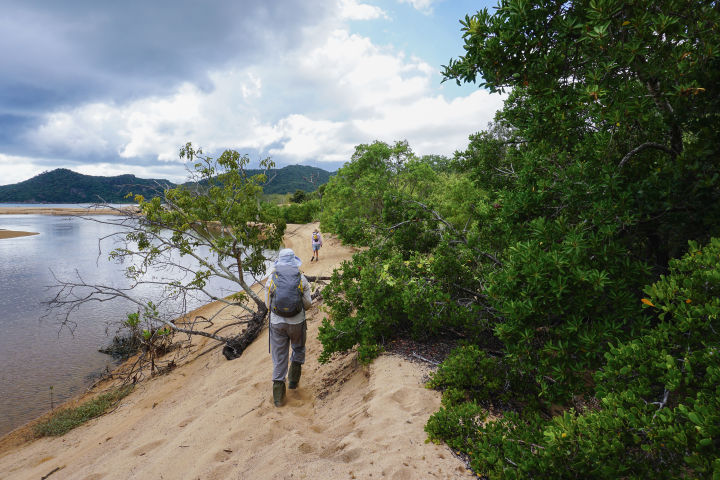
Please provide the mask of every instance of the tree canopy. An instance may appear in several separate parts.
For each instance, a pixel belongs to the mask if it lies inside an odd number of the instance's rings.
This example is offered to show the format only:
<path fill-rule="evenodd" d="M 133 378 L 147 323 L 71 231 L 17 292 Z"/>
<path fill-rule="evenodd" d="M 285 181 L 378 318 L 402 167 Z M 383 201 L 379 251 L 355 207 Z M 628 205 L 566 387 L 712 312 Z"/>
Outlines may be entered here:
<path fill-rule="evenodd" d="M 429 435 L 469 454 L 474 468 L 491 478 L 714 478 L 720 475 L 717 387 L 718 312 L 714 293 L 720 284 L 716 237 L 720 234 L 720 10 L 716 1 L 696 2 L 668 0 L 659 2 L 502 0 L 492 13 L 485 9 L 461 21 L 465 54 L 444 66 L 444 78 L 509 93 L 503 109 L 488 129 L 470 136 L 470 144 L 441 171 L 430 168 L 422 177 L 422 195 L 402 187 L 409 177 L 404 170 L 391 168 L 389 145 L 379 157 L 365 145 L 326 187 L 323 226 L 371 248 L 355 256 L 331 282 L 330 314 L 320 331 L 325 357 L 358 344 L 361 358 L 372 358 L 396 335 L 421 339 L 453 335 L 460 345 L 435 374 L 432 384 L 443 390 L 443 407 L 426 425 Z M 499 419 L 484 421 L 486 408 L 503 409 Z M 342 192 L 353 192 L 343 207 L 332 206 Z"/>

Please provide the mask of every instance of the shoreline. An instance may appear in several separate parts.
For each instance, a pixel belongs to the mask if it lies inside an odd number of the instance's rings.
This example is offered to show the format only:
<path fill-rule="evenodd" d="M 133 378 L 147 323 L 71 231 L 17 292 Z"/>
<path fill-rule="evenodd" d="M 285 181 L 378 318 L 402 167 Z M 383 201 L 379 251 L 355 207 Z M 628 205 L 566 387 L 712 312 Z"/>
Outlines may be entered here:
<path fill-rule="evenodd" d="M 34 206 L 10 207 L 0 207 L 0 215 L 67 215 L 122 215 L 127 212 L 131 212 L 138 207 L 132 205 L 115 208 L 108 208 L 92 206 L 90 207 L 56 207 Z"/>
<path fill-rule="evenodd" d="M 0 435 L 0 455 L 14 448 L 20 447 L 37 439 L 32 432 L 34 426 L 50 417 L 57 412 L 66 408 L 72 408 L 95 396 L 104 389 L 117 383 L 113 378 L 104 377 L 93 382 L 82 391 L 77 393 L 55 407 L 16 427 L 4 434 Z M 187 313 L 188 316 L 206 315 L 210 316 L 209 312 L 221 308 L 222 302 L 214 300 L 200 306 Z M 297 230 L 308 225 L 319 226 L 318 222 L 309 224 L 288 224 L 283 245 L 289 248 L 296 247 L 291 239 L 297 234 Z M 40 234 L 37 232 L 26 232 L 5 230 L 0 228 L 0 239 L 34 235 Z M 198 337 L 190 347 L 196 355 L 204 348 L 209 341 L 207 337 Z M 252 284 L 251 289 L 257 293 L 262 291 L 265 287 L 265 278 Z M 118 373 L 127 363 L 132 362 L 132 357 L 118 364 L 110 373 Z M 53 207 L 44 210 L 66 211 L 87 210 L 82 208 Z M 4 214 L 5 210 L 26 209 L 26 207 L 11 207 L 4 208 L 0 207 L 0 215 Z M 307 265 L 304 261 L 302 270 L 304 274 L 308 274 Z M 11 233 L 16 234 L 3 238 L 3 233 Z M 49 215 L 60 215 L 65 213 L 42 213 Z M 219 343 L 210 348 L 217 348 L 223 345 Z M 145 383 L 153 377 L 140 381 L 140 383 Z M 27 207 L 29 211 L 35 207 Z M 106 214 L 121 214 L 116 212 Z"/>
<path fill-rule="evenodd" d="M 38 479 L 59 471 L 63 478 L 122 480 L 130 478 L 266 478 L 271 479 L 310 478 L 441 478 L 448 480 L 476 478 L 463 461 L 446 446 L 426 441 L 425 423 L 441 405 L 440 392 L 425 388 L 429 367 L 392 354 L 382 355 L 369 365 L 360 365 L 355 351 L 334 355 L 328 363 L 320 364 L 317 357 L 323 348 L 318 338 L 319 328 L 327 317 L 322 305 L 316 302 L 307 312 L 307 355 L 299 388 L 288 391 L 284 407 L 276 408 L 272 401 L 272 363 L 268 350 L 268 331 L 266 327 L 238 360 L 227 361 L 207 337 L 198 338 L 189 354 L 170 372 L 144 381 L 113 410 L 61 436 L 22 440 L 20 429 L 0 440 L 0 469 L 7 480 Z M 326 236 L 320 262 L 310 263 L 310 235 L 316 223 L 289 226 L 285 233 L 285 246 L 293 249 L 303 262 L 301 269 L 306 275 L 328 275 L 359 249 L 344 245 L 332 235 Z M 213 329 L 235 320 L 230 310 L 217 319 Z M 204 306 L 206 316 L 215 312 L 216 301 Z"/>

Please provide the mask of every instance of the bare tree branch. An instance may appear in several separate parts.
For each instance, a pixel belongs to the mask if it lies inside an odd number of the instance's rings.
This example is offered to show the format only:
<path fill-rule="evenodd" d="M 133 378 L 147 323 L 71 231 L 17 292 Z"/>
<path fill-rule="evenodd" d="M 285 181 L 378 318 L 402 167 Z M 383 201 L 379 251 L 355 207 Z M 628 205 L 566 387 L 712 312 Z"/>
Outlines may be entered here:
<path fill-rule="evenodd" d="M 649 149 L 655 149 L 663 151 L 671 155 L 675 156 L 676 152 L 668 147 L 664 145 L 658 143 L 652 142 L 647 142 L 640 145 L 627 153 L 619 163 L 617 168 L 622 168 L 625 163 L 633 156 L 644 150 Z"/>
<path fill-rule="evenodd" d="M 199 335 L 226 344 L 223 352 L 228 359 L 239 357 L 264 327 L 267 307 L 251 282 L 264 273 L 267 263 L 264 252 L 279 248 L 283 232 L 273 224 L 259 223 L 260 206 L 258 202 L 261 178 L 248 176 L 244 168 L 250 159 L 228 150 L 215 161 L 188 143 L 181 151 L 181 156 L 194 164 L 189 177 L 195 182 L 172 188 L 157 184 L 158 198 L 147 200 L 139 198 L 139 208 L 128 209 L 102 205 L 120 215 L 113 217 L 79 216 L 87 220 L 115 226 L 115 232 L 98 239 L 98 263 L 105 250 L 111 260 L 124 264 L 128 284 L 121 286 L 87 282 L 77 270 L 73 278 L 58 278 L 53 272 L 55 295 L 47 304 L 49 310 L 55 313 L 63 326 L 73 330 L 77 327 L 73 320 L 74 313 L 88 304 L 121 301 L 126 313 L 118 319 L 110 319 L 120 330 L 129 329 L 133 335 L 140 336 L 144 348 L 129 371 L 133 372 L 149 361 L 153 372 L 158 352 L 167 345 L 173 334 Z M 219 303 L 218 307 L 210 316 L 192 316 L 188 310 L 211 301 Z M 215 319 L 230 312 L 236 320 L 211 332 Z M 233 336 L 219 335 L 220 330 L 242 325 L 246 328 Z M 274 165 L 267 159 L 261 162 L 267 175 Z M 242 317 L 227 309 L 241 310 Z"/>

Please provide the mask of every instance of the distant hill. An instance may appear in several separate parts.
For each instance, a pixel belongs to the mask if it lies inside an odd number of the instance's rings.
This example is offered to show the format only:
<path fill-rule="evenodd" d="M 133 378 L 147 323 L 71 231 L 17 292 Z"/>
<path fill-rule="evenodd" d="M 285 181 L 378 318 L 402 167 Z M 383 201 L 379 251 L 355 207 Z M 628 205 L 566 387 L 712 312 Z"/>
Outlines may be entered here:
<path fill-rule="evenodd" d="M 110 177 L 85 175 L 62 168 L 40 174 L 28 180 L 16 184 L 0 186 L 0 202 L 11 203 L 91 203 L 104 201 L 110 203 L 118 203 L 129 202 L 124 197 L 129 192 L 152 196 L 153 189 L 157 189 L 159 185 L 172 185 L 170 181 L 164 180 L 141 179 L 130 174 Z"/>
<path fill-rule="evenodd" d="M 165 186 L 174 187 L 175 183 L 162 179 L 142 179 L 130 174 L 109 177 L 85 175 L 62 168 L 40 174 L 28 180 L 10 185 L 0 186 L 0 203 L 92 203 L 96 202 L 121 203 L 130 201 L 124 197 L 130 192 L 143 195 L 147 198 L 153 197 L 158 188 Z M 272 170 L 268 176 L 273 180 L 264 189 L 264 193 L 292 193 L 298 190 L 312 191 L 329 180 L 331 173 L 315 167 L 295 165 Z M 259 170 L 249 170 L 249 174 L 261 173 Z M 315 185 L 307 180 L 312 179 Z"/>
<path fill-rule="evenodd" d="M 313 191 L 323 184 L 327 183 L 332 174 L 322 169 L 316 167 L 299 165 L 292 165 L 269 171 L 268 178 L 273 178 L 271 182 L 263 188 L 264 193 L 270 194 L 277 193 L 281 194 L 288 193 L 293 193 L 297 190 L 303 190 L 307 192 Z M 262 173 L 260 170 L 249 170 L 248 174 L 252 175 Z M 310 182 L 309 180 L 313 180 L 314 184 Z"/>

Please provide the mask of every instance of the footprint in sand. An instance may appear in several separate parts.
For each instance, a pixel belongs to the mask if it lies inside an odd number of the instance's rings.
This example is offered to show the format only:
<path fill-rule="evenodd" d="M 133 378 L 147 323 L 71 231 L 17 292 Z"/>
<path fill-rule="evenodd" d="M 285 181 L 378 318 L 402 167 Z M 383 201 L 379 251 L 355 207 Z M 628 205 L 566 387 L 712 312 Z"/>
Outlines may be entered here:
<path fill-rule="evenodd" d="M 182 428 L 188 425 L 193 422 L 196 418 L 197 417 L 190 417 L 181 422 L 179 425 L 178 423 L 178 427 Z"/>
<path fill-rule="evenodd" d="M 310 428 L 311 430 L 316 433 L 322 433 L 326 431 L 327 427 L 323 425 L 318 424 L 314 424 L 310 426 Z"/>
<path fill-rule="evenodd" d="M 356 460 L 362 456 L 362 448 L 355 448 L 343 452 L 339 457 L 344 463 L 348 463 L 352 462 Z"/>
<path fill-rule="evenodd" d="M 306 442 L 302 442 L 298 447 L 299 452 L 303 454 L 309 454 L 315 451 L 314 447 L 310 444 Z"/>
<path fill-rule="evenodd" d="M 151 442 L 144 445 L 133 451 L 133 454 L 137 456 L 142 456 L 164 443 L 164 441 L 160 440 L 152 442 Z"/>
<path fill-rule="evenodd" d="M 101 479 L 106 477 L 106 474 L 104 473 L 94 473 L 82 479 L 83 480 L 101 480 Z"/>
<path fill-rule="evenodd" d="M 225 448 L 225 449 L 219 451 L 215 454 L 214 459 L 215 461 L 220 462 L 224 462 L 231 458 L 233 451 L 233 450 L 229 448 Z"/>
<path fill-rule="evenodd" d="M 314 405 L 314 400 L 307 391 L 299 387 L 297 390 L 289 390 L 287 394 L 285 407 L 289 407 L 293 409 L 294 413 L 304 416 L 309 414 L 301 412 L 305 411 L 310 411 Z"/>
<path fill-rule="evenodd" d="M 412 404 L 414 399 L 410 398 L 414 392 L 408 388 L 400 388 L 391 394 L 390 398 L 397 403 L 402 407 L 408 409 Z"/>

